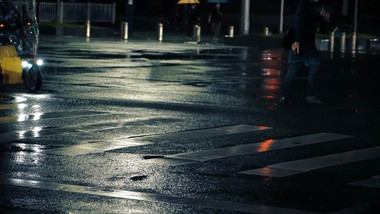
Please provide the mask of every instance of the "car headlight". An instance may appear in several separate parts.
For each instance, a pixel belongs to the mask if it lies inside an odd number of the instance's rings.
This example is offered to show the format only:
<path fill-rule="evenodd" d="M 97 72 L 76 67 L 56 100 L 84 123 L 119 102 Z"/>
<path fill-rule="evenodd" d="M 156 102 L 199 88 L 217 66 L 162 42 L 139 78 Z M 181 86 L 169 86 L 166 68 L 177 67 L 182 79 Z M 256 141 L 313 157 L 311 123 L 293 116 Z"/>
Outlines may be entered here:
<path fill-rule="evenodd" d="M 22 66 L 23 68 L 27 68 L 29 64 L 27 61 L 22 61 Z"/>
<path fill-rule="evenodd" d="M 38 59 L 36 62 L 37 65 L 40 66 L 44 64 L 43 60 L 42 59 Z"/>

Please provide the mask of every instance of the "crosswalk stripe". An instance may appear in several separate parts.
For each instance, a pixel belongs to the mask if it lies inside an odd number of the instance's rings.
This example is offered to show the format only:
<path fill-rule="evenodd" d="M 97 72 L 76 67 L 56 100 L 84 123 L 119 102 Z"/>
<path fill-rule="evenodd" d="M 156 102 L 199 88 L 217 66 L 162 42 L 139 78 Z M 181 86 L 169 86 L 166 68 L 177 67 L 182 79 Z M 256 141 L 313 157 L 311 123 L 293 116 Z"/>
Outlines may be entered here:
<path fill-rule="evenodd" d="M 270 139 L 260 143 L 254 143 L 229 147 L 222 148 L 210 150 L 198 151 L 187 153 L 183 153 L 169 156 L 167 157 L 178 159 L 182 159 L 198 161 L 205 161 L 227 157 L 248 154 L 263 152 L 282 149 L 290 148 L 321 143 L 331 141 L 344 139 L 349 138 L 353 136 L 339 134 L 325 133 L 320 133 L 316 134 L 302 136 L 282 139 L 278 140 Z"/>
<path fill-rule="evenodd" d="M 158 141 L 173 140 L 180 140 L 196 138 L 201 137 L 207 137 L 223 135 L 235 134 L 239 133 L 257 131 L 269 129 L 269 127 L 259 126 L 237 125 L 233 126 L 218 128 L 214 128 L 201 130 L 187 131 L 175 133 L 163 134 L 130 138 L 120 139 L 113 141 L 106 141 L 97 143 L 93 143 L 83 144 L 60 148 L 56 149 L 49 150 L 46 152 L 50 154 L 63 155 L 83 155 L 87 154 L 98 153 L 129 147 L 137 146 L 141 146 L 154 143 Z"/>
<path fill-rule="evenodd" d="M 110 189 L 104 190 L 91 187 L 65 184 L 49 182 L 17 179 L 13 178 L 9 178 L 5 179 L 0 179 L 0 184 L 32 188 L 46 190 L 67 192 L 72 193 L 84 194 L 107 197 L 124 199 L 160 203 L 166 203 L 184 205 L 201 208 L 206 208 L 220 210 L 226 210 L 236 212 L 270 214 L 312 214 L 313 212 L 271 206 L 255 205 L 241 203 L 218 201 L 214 201 L 206 199 L 196 199 L 179 197 L 154 193 L 149 193 L 132 191 L 122 190 L 114 190 Z"/>
<path fill-rule="evenodd" d="M 119 140 L 109 141 L 106 142 L 88 143 L 81 144 L 68 147 L 64 147 L 55 149 L 46 150 L 45 153 L 50 154 L 60 155 L 73 156 L 89 154 L 95 153 L 99 153 L 112 150 L 123 148 L 139 146 L 145 145 L 152 144 L 151 142 L 136 141 L 132 139 L 123 139 Z"/>
<path fill-rule="evenodd" d="M 235 126 L 230 126 L 214 128 L 204 129 L 199 130 L 187 131 L 172 133 L 156 135 L 143 137 L 142 139 L 143 139 L 147 141 L 163 141 L 167 140 L 172 141 L 184 140 L 188 139 L 201 138 L 211 137 L 225 135 L 235 134 L 249 132 L 260 131 L 264 130 L 271 129 L 271 127 L 262 126 L 242 125 L 233 125 Z"/>
<path fill-rule="evenodd" d="M 102 127 L 103 129 L 107 128 L 111 128 L 115 129 L 117 124 L 113 123 L 108 123 L 104 124 L 95 124 L 98 126 L 92 125 L 90 125 L 78 127 L 56 128 L 38 127 L 34 127 L 33 129 L 7 133 L 0 134 L 0 144 L 3 143 L 8 143 L 14 141 L 20 140 L 22 139 L 37 138 L 45 136 L 56 135 L 68 133 L 74 133 L 91 131 L 98 130 Z"/>
<path fill-rule="evenodd" d="M 13 116 L 10 116 L 0 117 L 0 123 L 22 122 L 25 121 L 33 121 L 45 119 L 63 118 L 84 116 L 95 115 L 104 114 L 107 112 L 87 111 L 72 111 L 70 112 L 60 112 L 40 113 L 31 114 L 29 115 L 25 114 L 21 114 Z"/>
<path fill-rule="evenodd" d="M 320 169 L 328 167 L 340 165 L 366 160 L 380 157 L 380 146 L 376 147 L 368 148 L 365 149 L 346 152 L 323 156 L 312 158 L 293 161 L 280 163 L 271 165 L 261 168 L 239 172 L 242 174 L 275 177 L 284 177 L 298 174 L 306 172 L 313 170 Z"/>
<path fill-rule="evenodd" d="M 368 179 L 357 181 L 350 183 L 351 185 L 362 186 L 367 187 L 380 188 L 380 175 L 376 175 L 378 176 L 374 176 Z"/>
<path fill-rule="evenodd" d="M 280 139 L 271 139 L 264 141 L 260 143 L 255 143 L 247 144 L 215 149 L 207 150 L 197 151 L 186 153 L 182 153 L 173 155 L 165 156 L 164 160 L 155 159 L 149 160 L 149 162 L 166 165 L 171 165 L 171 166 L 188 164 L 196 162 L 200 162 L 212 160 L 234 156 L 251 154 L 296 147 L 309 145 L 332 141 L 345 139 L 354 137 L 353 136 L 340 134 L 328 133 L 318 133 L 316 134 L 306 135 L 302 136 Z"/>

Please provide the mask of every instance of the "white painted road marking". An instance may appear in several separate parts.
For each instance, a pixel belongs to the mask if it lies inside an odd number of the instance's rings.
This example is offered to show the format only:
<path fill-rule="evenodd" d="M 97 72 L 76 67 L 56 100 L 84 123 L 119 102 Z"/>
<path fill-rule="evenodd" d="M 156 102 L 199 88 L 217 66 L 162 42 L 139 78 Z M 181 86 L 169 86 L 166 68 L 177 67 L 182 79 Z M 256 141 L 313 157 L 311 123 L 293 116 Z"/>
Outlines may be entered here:
<path fill-rule="evenodd" d="M 196 162 L 200 162 L 212 160 L 234 156 L 251 154 L 296 147 L 316 144 L 326 142 L 345 139 L 354 137 L 353 136 L 340 134 L 326 133 L 318 133 L 316 134 L 306 135 L 302 136 L 280 139 L 270 139 L 260 143 L 253 143 L 209 150 L 196 151 L 187 153 L 182 153 L 173 155 L 165 156 L 165 158 L 157 159 L 152 159 L 148 162 L 173 166 L 178 165 L 183 165 Z"/>
<path fill-rule="evenodd" d="M 210 150 L 197 151 L 188 153 L 183 153 L 169 156 L 167 157 L 178 159 L 183 159 L 197 161 L 205 161 L 227 157 L 248 154 L 270 151 L 302 146 L 321 143 L 331 141 L 344 139 L 349 138 L 354 136 L 326 133 L 319 133 L 317 134 L 307 135 L 303 136 L 281 139 L 276 140 L 272 139 L 259 143 L 255 143 L 222 148 Z"/>
<path fill-rule="evenodd" d="M 34 121 L 48 119 L 66 118 L 77 117 L 91 116 L 105 114 L 108 112 L 88 111 L 67 111 L 65 112 L 55 112 L 41 113 L 29 114 L 31 115 L 24 114 L 20 114 L 13 116 L 8 116 L 0 117 L 0 123 L 17 123 L 27 121 Z"/>
<path fill-rule="evenodd" d="M 270 214 L 313 214 L 313 212 L 271 206 L 257 205 L 230 202 L 218 201 L 214 201 L 206 199 L 198 199 L 184 198 L 167 195 L 152 193 L 137 192 L 133 191 L 119 190 L 104 190 L 91 187 L 56 183 L 50 182 L 27 180 L 10 178 L 6 179 L 0 179 L 0 184 L 32 188 L 55 191 L 60 191 L 72 193 L 86 194 L 91 195 L 124 199 L 142 201 L 160 203 L 167 203 L 184 205 L 201 208 L 205 208 L 221 210 L 227 210 L 237 212 L 251 213 Z"/>
<path fill-rule="evenodd" d="M 212 128 L 197 130 L 187 131 L 172 133 L 156 135 L 138 138 L 147 141 L 166 141 L 164 140 L 174 141 L 190 139 L 198 138 L 202 138 L 218 136 L 236 134 L 250 132 L 260 131 L 264 130 L 271 129 L 270 127 L 261 126 L 241 125 L 233 125 L 235 126 L 220 127 L 216 128 Z"/>
<path fill-rule="evenodd" d="M 284 177 L 298 174 L 306 172 L 313 170 L 334 166 L 346 164 L 380 157 L 380 146 L 375 147 L 352 151 L 340 153 L 324 156 L 312 158 L 293 161 L 280 163 L 267 166 L 263 168 L 254 169 L 241 172 L 240 173 L 249 175 L 253 175 L 273 177 Z"/>
<path fill-rule="evenodd" d="M 64 155 L 74 156 L 77 155 L 83 155 L 95 153 L 99 153 L 108 151 L 130 147 L 147 145 L 157 141 L 174 140 L 183 140 L 196 138 L 203 137 L 208 137 L 226 135 L 249 132 L 259 131 L 263 130 L 270 129 L 269 127 L 261 126 L 238 125 L 234 126 L 224 127 L 189 131 L 156 135 L 122 139 L 111 141 L 107 141 L 95 143 L 88 143 L 76 145 L 72 146 L 48 150 L 45 152 L 49 154 Z"/>
<path fill-rule="evenodd" d="M 357 181 L 350 183 L 351 185 L 362 186 L 367 187 L 380 188 L 380 175 L 379 175 L 372 177 L 368 179 Z"/>
<path fill-rule="evenodd" d="M 88 143 L 81 144 L 68 147 L 57 148 L 55 149 L 46 150 L 45 153 L 50 154 L 61 155 L 72 156 L 90 154 L 95 153 L 99 153 L 103 152 L 117 149 L 130 147 L 141 146 L 145 145 L 152 144 L 151 142 L 136 141 L 132 139 L 120 139 L 122 140 L 108 141 L 106 142 Z"/>

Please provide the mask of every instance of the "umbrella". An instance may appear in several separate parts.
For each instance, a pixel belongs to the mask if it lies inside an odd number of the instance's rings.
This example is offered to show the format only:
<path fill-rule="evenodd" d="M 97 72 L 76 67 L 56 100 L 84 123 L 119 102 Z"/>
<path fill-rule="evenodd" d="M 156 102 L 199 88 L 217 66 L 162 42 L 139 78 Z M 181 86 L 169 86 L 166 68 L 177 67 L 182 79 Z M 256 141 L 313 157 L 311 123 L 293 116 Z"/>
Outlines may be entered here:
<path fill-rule="evenodd" d="M 177 3 L 180 4 L 199 4 L 200 3 L 199 0 L 181 0 Z"/>

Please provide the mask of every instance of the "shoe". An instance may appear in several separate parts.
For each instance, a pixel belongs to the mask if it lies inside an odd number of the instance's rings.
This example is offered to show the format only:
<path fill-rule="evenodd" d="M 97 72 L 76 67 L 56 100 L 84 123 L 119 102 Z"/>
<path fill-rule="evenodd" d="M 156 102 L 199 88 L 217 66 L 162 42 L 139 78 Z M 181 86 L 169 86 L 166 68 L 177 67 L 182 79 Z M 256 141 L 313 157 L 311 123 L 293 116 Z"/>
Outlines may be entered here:
<path fill-rule="evenodd" d="M 282 96 L 279 101 L 280 104 L 292 104 L 292 102 L 288 97 Z"/>
<path fill-rule="evenodd" d="M 306 102 L 310 104 L 321 104 L 324 103 L 320 100 L 318 100 L 315 96 L 307 96 L 306 98 Z"/>

